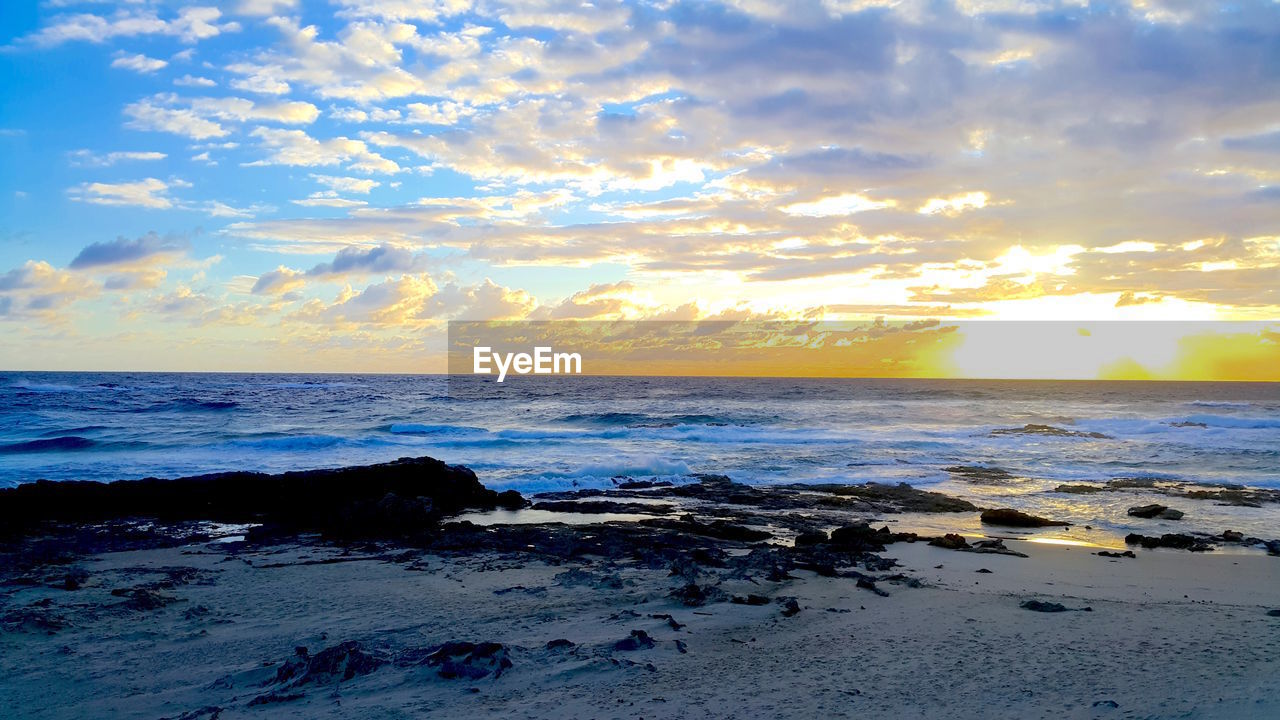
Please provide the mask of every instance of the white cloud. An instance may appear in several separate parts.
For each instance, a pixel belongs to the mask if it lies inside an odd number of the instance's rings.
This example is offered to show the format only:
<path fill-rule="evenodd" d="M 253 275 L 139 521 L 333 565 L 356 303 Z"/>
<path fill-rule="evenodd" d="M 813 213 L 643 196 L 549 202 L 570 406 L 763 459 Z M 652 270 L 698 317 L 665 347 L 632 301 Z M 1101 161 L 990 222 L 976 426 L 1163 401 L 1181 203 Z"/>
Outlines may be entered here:
<path fill-rule="evenodd" d="M 369 150 L 365 142 L 344 137 L 338 137 L 320 141 L 299 130 L 288 130 L 258 127 L 249 134 L 261 139 L 263 147 L 272 150 L 268 157 L 248 164 L 255 165 L 327 166 L 347 162 L 352 170 L 371 173 L 397 173 L 401 169 L 396 163 Z"/>
<path fill-rule="evenodd" d="M 989 194 L 982 190 L 954 195 L 946 198 L 931 198 L 922 205 L 916 212 L 927 215 L 940 213 L 950 215 L 954 215 L 972 209 L 981 209 L 989 203 Z"/>
<path fill-rule="evenodd" d="M 125 69 L 144 74 L 153 73 L 167 66 L 167 61 L 148 57 L 141 54 L 119 54 L 111 63 L 111 67 Z"/>
<path fill-rule="evenodd" d="M 165 159 L 167 155 L 161 152 L 147 151 L 119 151 L 104 153 L 96 153 L 86 149 L 69 152 L 71 164 L 80 167 L 108 167 L 119 162 L 132 161 L 156 161 Z"/>
<path fill-rule="evenodd" d="M 460 119 L 474 115 L 475 109 L 461 104 L 449 101 L 442 101 L 430 105 L 422 103 L 411 103 L 405 106 L 408 113 L 406 121 L 410 123 L 423 123 L 441 125 L 455 125 Z"/>
<path fill-rule="evenodd" d="M 897 201 L 891 200 L 876 201 L 856 193 L 844 193 L 844 194 L 822 198 L 812 201 L 795 203 L 781 207 L 782 212 L 795 216 L 820 217 L 849 215 L 862 212 L 894 207 Z"/>
<path fill-rule="evenodd" d="M 147 178 L 141 181 L 117 183 L 84 183 L 71 189 L 69 193 L 74 200 L 95 204 L 113 206 L 132 206 L 156 209 L 165 209 L 173 207 L 173 201 L 167 195 L 170 184 L 155 178 Z"/>
<path fill-rule="evenodd" d="M 214 87 L 218 84 L 214 80 L 204 77 L 187 74 L 179 78 L 174 79 L 174 84 L 179 86 L 188 87 Z"/>
<path fill-rule="evenodd" d="M 312 174 L 311 177 L 319 183 L 326 186 L 330 189 L 339 192 L 352 192 L 360 194 L 367 194 L 380 185 L 379 182 L 371 179 L 346 177 Z"/>
<path fill-rule="evenodd" d="M 149 98 L 125 106 L 124 113 L 131 119 L 125 126 L 136 129 L 164 131 L 198 140 L 227 136 L 231 132 L 217 123 L 201 116 L 190 108 L 171 108 L 158 104 Z"/>
<path fill-rule="evenodd" d="M 241 29 L 236 22 L 218 23 L 222 11 L 212 7 L 189 6 L 179 10 L 176 16 L 166 21 L 151 11 L 121 11 L 108 18 L 88 13 L 55 16 L 53 23 L 22 39 L 42 48 L 74 41 L 101 43 L 114 38 L 147 35 L 164 35 L 173 36 L 190 43 Z"/>
<path fill-rule="evenodd" d="M 241 0 L 236 7 L 237 14 L 252 16 L 268 16 L 297 9 L 299 0 Z"/>

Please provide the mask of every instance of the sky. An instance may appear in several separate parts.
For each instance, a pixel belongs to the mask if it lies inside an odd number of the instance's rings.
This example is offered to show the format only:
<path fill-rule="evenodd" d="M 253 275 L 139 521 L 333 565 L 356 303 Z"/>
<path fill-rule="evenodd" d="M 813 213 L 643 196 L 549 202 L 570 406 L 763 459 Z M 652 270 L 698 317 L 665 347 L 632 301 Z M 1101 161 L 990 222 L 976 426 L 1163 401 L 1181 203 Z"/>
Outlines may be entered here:
<path fill-rule="evenodd" d="M 438 371 L 449 319 L 713 319 L 1276 320 L 1280 297 L 1280 2 L 961 0 L 601 2 L 427 0 L 237 0 L 222 3 L 157 0 L 13 0 L 0 9 L 0 367 L 15 369 Z"/>

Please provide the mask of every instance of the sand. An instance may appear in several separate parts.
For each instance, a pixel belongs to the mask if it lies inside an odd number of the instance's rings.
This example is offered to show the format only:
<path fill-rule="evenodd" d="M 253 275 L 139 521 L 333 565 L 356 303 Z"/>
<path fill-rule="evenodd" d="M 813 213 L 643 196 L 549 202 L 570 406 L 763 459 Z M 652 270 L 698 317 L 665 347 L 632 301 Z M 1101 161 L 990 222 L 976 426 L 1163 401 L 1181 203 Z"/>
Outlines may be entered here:
<path fill-rule="evenodd" d="M 90 573 L 79 590 L 7 585 L 0 610 L 11 622 L 0 634 L 0 704 L 7 718 L 475 717 L 620 718 L 714 717 L 1115 718 L 1280 718 L 1280 619 L 1266 614 L 1280 605 L 1280 559 L 1257 553 L 1139 551 L 1136 559 L 1108 560 L 1089 548 L 1010 540 L 1006 545 L 1030 556 L 982 555 L 899 542 L 881 554 L 897 559 L 922 586 L 880 581 L 885 598 L 852 581 L 793 571 L 794 579 L 774 583 L 759 577 L 721 580 L 728 595 L 765 594 L 768 604 L 753 606 L 721 602 L 687 608 L 667 595 L 683 582 L 665 570 L 599 562 L 552 564 L 485 553 L 449 557 L 397 549 L 345 550 L 304 541 L 264 547 L 210 544 L 103 554 L 78 563 Z M 315 653 L 351 639 L 385 663 L 368 673 L 289 687 L 273 681 L 299 645 Z M 512 664 L 499 678 L 443 679 L 437 667 L 411 662 L 433 646 L 454 640 L 502 643 Z M 1020 607 L 1029 598 L 1092 611 L 1034 612 Z M 635 630 L 646 632 L 654 647 L 631 650 L 615 648 Z M 14 622 L 17 613 L 65 623 L 60 629 Z M 157 583 L 169 585 L 134 598 L 109 592 Z M 778 599 L 795 598 L 801 612 L 786 618 Z M 575 646 L 549 650 L 545 644 L 562 637 Z M 275 691 L 278 702 L 249 704 Z M 682 628 L 650 616 L 670 614 Z"/>

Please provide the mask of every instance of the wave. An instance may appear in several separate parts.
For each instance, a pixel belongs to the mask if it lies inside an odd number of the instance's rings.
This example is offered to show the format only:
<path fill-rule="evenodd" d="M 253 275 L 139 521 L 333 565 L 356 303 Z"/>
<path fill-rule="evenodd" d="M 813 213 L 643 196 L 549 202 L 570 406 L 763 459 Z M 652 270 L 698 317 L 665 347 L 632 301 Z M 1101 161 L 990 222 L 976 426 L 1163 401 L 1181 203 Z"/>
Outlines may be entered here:
<path fill-rule="evenodd" d="M 137 413 L 168 412 L 172 411 L 183 412 L 213 412 L 231 410 L 241 407 L 239 403 L 234 401 L 212 400 L 201 400 L 193 398 L 178 398 L 173 400 L 158 402 L 143 408 L 138 408 L 131 411 Z"/>
<path fill-rule="evenodd" d="M 625 412 L 605 412 L 603 413 L 579 413 L 566 416 L 561 421 L 570 424 L 635 427 L 672 427 L 680 425 L 704 425 L 717 426 L 730 424 L 729 419 L 718 416 L 703 414 L 681 414 L 668 416 Z"/>
<path fill-rule="evenodd" d="M 95 447 L 98 443 L 90 439 L 79 436 L 69 435 L 7 444 L 0 447 L 0 453 L 10 454 L 25 453 L 61 452 L 85 450 Z"/>
<path fill-rule="evenodd" d="M 341 436 L 318 434 L 297 435 L 251 439 L 240 439 L 228 441 L 225 445 L 236 448 L 278 451 L 302 451 L 326 449 L 351 446 L 355 447 L 382 446 L 395 444 L 375 438 L 352 438 Z"/>
<path fill-rule="evenodd" d="M 437 425 L 412 423 L 393 423 L 389 425 L 380 427 L 380 429 L 393 434 L 404 435 L 448 435 L 482 433 L 488 432 L 483 428 L 457 425 L 441 424 Z"/>
<path fill-rule="evenodd" d="M 1280 428 L 1280 418 L 1270 417 L 1244 417 L 1201 414 L 1186 417 L 1184 422 L 1204 424 L 1209 427 L 1240 429 L 1263 429 Z"/>
<path fill-rule="evenodd" d="M 1190 406 L 1203 407 L 1228 408 L 1245 408 L 1252 407 L 1253 403 L 1247 402 L 1194 400 L 1185 404 Z"/>

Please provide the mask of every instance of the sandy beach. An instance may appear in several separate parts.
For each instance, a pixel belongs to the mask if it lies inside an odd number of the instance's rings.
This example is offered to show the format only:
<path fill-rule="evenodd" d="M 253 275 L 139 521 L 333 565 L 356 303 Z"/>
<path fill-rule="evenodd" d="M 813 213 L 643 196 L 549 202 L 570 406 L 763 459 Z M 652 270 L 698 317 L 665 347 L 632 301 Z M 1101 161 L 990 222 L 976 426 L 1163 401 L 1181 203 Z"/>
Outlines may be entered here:
<path fill-rule="evenodd" d="M 1133 549 L 1134 557 L 1101 557 L 1102 547 L 1041 542 L 992 531 L 995 552 L 980 551 L 983 538 L 971 535 L 959 551 L 902 536 L 872 553 L 882 534 L 859 524 L 817 539 L 739 539 L 742 528 L 764 526 L 748 505 L 723 504 L 707 496 L 683 506 L 682 527 L 619 522 L 478 527 L 446 522 L 431 544 L 376 539 L 337 543 L 309 534 L 169 542 L 16 567 L 4 576 L 0 702 L 17 718 L 460 717 L 661 717 L 1180 718 L 1271 718 L 1280 713 L 1280 616 L 1280 561 L 1257 549 L 1220 546 L 1209 552 Z M 703 495 L 737 487 L 715 478 L 691 485 Z"/>

